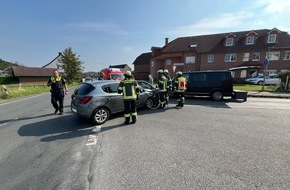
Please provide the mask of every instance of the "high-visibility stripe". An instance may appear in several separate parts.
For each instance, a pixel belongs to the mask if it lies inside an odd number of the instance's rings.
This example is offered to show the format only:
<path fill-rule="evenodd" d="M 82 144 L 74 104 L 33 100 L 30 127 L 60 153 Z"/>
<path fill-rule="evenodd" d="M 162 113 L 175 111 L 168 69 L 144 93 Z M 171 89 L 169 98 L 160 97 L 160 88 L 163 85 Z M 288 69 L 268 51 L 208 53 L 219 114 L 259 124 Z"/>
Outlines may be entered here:
<path fill-rule="evenodd" d="M 124 114 L 124 117 L 130 117 L 130 114 Z"/>
<path fill-rule="evenodd" d="M 137 112 L 133 112 L 132 111 L 131 116 L 137 116 Z"/>

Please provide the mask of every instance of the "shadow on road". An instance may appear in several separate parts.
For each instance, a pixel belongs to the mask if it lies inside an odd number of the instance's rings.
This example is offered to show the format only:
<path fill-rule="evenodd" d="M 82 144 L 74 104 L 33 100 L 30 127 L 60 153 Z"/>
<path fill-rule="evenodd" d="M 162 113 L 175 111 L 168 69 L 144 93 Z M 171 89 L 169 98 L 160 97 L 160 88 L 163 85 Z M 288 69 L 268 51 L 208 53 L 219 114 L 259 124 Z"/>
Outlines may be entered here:
<path fill-rule="evenodd" d="M 93 125 L 89 123 L 87 119 L 77 117 L 71 114 L 67 114 L 69 115 L 64 115 L 60 116 L 56 115 L 56 117 L 41 121 L 24 125 L 23 126 L 19 128 L 18 133 L 20 136 L 30 136 L 43 137 L 40 141 L 46 142 L 58 140 L 63 139 L 67 139 L 74 138 L 86 135 L 88 135 L 92 129 Z"/>

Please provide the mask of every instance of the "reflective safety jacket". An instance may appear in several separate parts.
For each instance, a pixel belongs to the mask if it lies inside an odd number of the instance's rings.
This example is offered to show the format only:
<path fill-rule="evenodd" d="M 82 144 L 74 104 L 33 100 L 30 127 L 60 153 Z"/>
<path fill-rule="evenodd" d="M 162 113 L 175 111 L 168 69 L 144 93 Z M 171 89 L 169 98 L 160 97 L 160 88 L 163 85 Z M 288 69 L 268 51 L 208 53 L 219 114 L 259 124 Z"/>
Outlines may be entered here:
<path fill-rule="evenodd" d="M 160 92 L 166 92 L 167 88 L 166 90 L 167 86 L 167 80 L 165 76 L 161 76 L 160 78 L 159 76 L 158 83 L 158 87 Z"/>
<path fill-rule="evenodd" d="M 120 82 L 118 89 L 118 93 L 122 93 L 124 102 L 125 101 L 128 100 L 128 101 L 132 100 L 136 100 L 138 95 L 139 95 L 140 88 L 137 82 L 133 79 L 129 78 L 126 78 Z"/>
<path fill-rule="evenodd" d="M 54 77 L 52 76 L 49 80 L 48 82 L 50 82 L 48 83 L 52 82 L 51 85 L 51 90 L 54 91 L 59 91 L 63 90 L 66 83 L 66 81 L 61 77 Z"/>
<path fill-rule="evenodd" d="M 184 92 L 186 89 L 186 78 L 182 76 L 180 78 L 179 76 L 176 80 L 175 78 L 175 84 L 176 92 Z"/>

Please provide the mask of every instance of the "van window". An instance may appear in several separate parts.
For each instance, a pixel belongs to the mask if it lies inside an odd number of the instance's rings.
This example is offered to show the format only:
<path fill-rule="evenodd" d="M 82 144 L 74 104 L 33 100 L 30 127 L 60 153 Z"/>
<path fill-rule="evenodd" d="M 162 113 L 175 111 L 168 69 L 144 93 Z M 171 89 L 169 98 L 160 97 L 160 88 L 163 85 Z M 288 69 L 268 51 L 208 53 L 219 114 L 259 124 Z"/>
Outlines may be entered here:
<path fill-rule="evenodd" d="M 201 82 L 205 82 L 207 79 L 207 77 L 205 73 L 196 73 L 189 75 L 189 81 L 192 82 L 197 83 Z"/>
<path fill-rule="evenodd" d="M 225 80 L 227 80 L 227 73 L 207 73 L 208 77 L 208 81 L 219 83 Z"/>

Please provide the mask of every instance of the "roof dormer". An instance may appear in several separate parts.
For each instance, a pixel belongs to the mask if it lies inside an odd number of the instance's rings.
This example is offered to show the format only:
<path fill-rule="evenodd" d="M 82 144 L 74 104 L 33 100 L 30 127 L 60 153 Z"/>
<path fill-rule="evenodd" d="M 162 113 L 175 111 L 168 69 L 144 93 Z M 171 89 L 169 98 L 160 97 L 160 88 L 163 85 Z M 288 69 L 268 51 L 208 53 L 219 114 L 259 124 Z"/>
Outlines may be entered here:
<path fill-rule="evenodd" d="M 245 45 L 251 45 L 255 44 L 255 41 L 258 37 L 258 33 L 252 30 L 253 31 L 248 32 L 244 37 L 245 41 Z"/>
<path fill-rule="evenodd" d="M 282 32 L 276 28 L 274 28 L 268 32 L 267 33 L 267 42 L 268 44 L 272 44 L 277 43 L 278 38 L 278 34 Z"/>
<path fill-rule="evenodd" d="M 236 45 L 234 44 L 236 36 L 236 35 L 232 33 L 229 34 L 225 36 L 225 41 L 224 45 L 228 47 Z"/>

